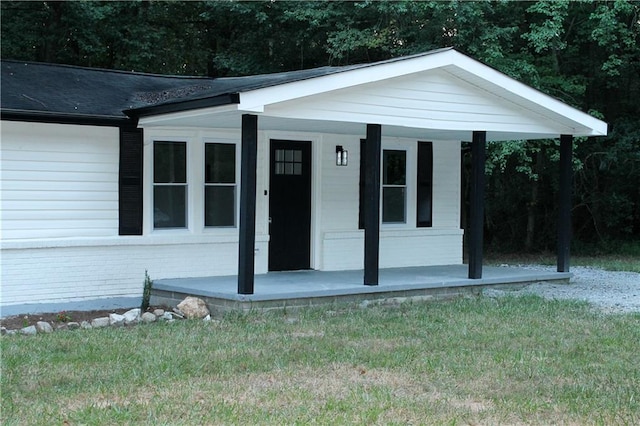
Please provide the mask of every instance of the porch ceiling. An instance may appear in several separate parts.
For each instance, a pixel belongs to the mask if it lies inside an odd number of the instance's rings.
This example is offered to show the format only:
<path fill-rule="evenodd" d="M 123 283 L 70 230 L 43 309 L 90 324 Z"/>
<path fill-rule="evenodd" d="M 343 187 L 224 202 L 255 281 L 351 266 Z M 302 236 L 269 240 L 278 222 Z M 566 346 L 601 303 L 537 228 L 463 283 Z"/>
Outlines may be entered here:
<path fill-rule="evenodd" d="M 258 127 L 260 131 L 277 131 L 323 133 L 366 136 L 366 123 L 331 120 L 321 120 L 275 117 L 259 114 Z M 168 116 L 145 118 L 140 120 L 140 127 L 149 128 L 156 127 L 179 127 L 205 129 L 241 129 L 241 116 L 247 112 L 241 111 L 219 113 L 202 114 L 184 117 L 172 117 Z M 473 130 L 461 129 L 456 130 L 409 127 L 394 125 L 382 125 L 382 137 L 402 137 L 421 140 L 436 140 L 471 141 Z M 487 131 L 487 141 L 530 140 L 552 138 L 558 138 L 561 133 L 557 132 L 538 133 L 513 130 L 514 131 Z"/>

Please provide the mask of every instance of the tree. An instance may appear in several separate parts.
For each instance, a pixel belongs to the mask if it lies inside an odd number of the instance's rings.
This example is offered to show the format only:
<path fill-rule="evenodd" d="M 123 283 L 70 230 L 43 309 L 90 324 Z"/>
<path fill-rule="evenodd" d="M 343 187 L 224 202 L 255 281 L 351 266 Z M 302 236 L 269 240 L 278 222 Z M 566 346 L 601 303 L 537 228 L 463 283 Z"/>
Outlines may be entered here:
<path fill-rule="evenodd" d="M 274 1 L 245 2 L 228 0 L 191 2 L 138 1 L 124 2 L 2 2 L 2 58 L 8 58 L 170 74 L 224 76 L 253 74 L 376 61 L 448 46 L 452 46 L 517 79 L 610 123 L 609 137 L 575 141 L 575 174 L 574 237 L 585 242 L 640 238 L 640 22 L 640 3 L 629 1 L 447 1 L 416 1 L 300 2 Z M 486 229 L 488 243 L 511 249 L 552 249 L 555 241 L 556 201 L 558 156 L 557 140 L 496 142 L 488 146 Z"/>

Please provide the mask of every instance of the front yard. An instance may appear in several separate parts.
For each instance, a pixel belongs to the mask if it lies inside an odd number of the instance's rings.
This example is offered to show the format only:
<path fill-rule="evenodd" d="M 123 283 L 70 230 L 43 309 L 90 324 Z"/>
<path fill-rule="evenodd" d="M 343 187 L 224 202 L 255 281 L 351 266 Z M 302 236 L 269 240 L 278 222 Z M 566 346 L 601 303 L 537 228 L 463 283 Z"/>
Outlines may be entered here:
<path fill-rule="evenodd" d="M 531 296 L 518 298 L 471 298 L 445 302 L 310 310 L 229 316 L 218 322 L 184 321 L 112 329 L 76 330 L 36 336 L 2 336 L 2 424 L 24 424 L 398 424 L 640 424 L 640 314 L 605 315 L 583 303 L 550 301 Z"/>

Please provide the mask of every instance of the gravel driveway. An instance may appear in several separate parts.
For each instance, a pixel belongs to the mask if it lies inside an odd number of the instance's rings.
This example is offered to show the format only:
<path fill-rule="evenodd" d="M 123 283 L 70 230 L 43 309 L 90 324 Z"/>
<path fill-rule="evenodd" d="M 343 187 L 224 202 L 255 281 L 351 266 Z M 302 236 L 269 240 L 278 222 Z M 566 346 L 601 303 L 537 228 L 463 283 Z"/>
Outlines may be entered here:
<path fill-rule="evenodd" d="M 507 294 L 535 294 L 548 299 L 574 299 L 586 301 L 600 308 L 604 311 L 614 313 L 640 312 L 640 274 L 632 272 L 616 272 L 587 267 L 571 267 L 572 276 L 569 284 L 535 283 L 514 291 L 489 290 L 485 291 L 485 296 L 495 297 Z M 556 267 L 534 265 L 518 266 L 522 268 L 554 271 Z"/>

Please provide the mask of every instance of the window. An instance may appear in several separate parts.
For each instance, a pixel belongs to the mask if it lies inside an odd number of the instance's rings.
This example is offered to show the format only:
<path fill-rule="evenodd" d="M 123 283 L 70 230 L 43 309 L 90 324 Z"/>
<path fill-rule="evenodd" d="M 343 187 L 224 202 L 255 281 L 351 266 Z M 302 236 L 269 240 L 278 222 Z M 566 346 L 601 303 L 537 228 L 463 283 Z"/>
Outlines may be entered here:
<path fill-rule="evenodd" d="M 417 208 L 416 215 L 417 227 L 432 227 L 432 210 L 433 154 L 433 144 L 430 142 L 418 142 L 417 186 Z"/>
<path fill-rule="evenodd" d="M 406 151 L 396 150 L 383 150 L 383 157 L 382 206 L 382 223 L 406 223 Z"/>
<path fill-rule="evenodd" d="M 154 228 L 185 228 L 187 224 L 187 174 L 186 151 L 186 142 L 175 142 L 155 141 L 153 145 L 153 206 Z"/>
<path fill-rule="evenodd" d="M 382 164 L 383 168 L 382 185 L 382 223 L 407 223 L 407 214 L 406 210 L 407 202 L 407 182 L 406 177 L 407 173 L 406 150 L 383 150 Z M 366 164 L 364 152 L 366 140 L 361 139 L 360 144 L 360 169 L 359 192 L 359 219 L 358 223 L 359 229 L 364 229 L 365 181 L 365 170 Z"/>
<path fill-rule="evenodd" d="M 275 150 L 275 175 L 302 175 L 302 150 L 280 149 Z"/>
<path fill-rule="evenodd" d="M 205 143 L 205 201 L 204 205 L 205 227 L 235 227 L 236 209 L 236 148 L 234 144 L 214 143 Z"/>

